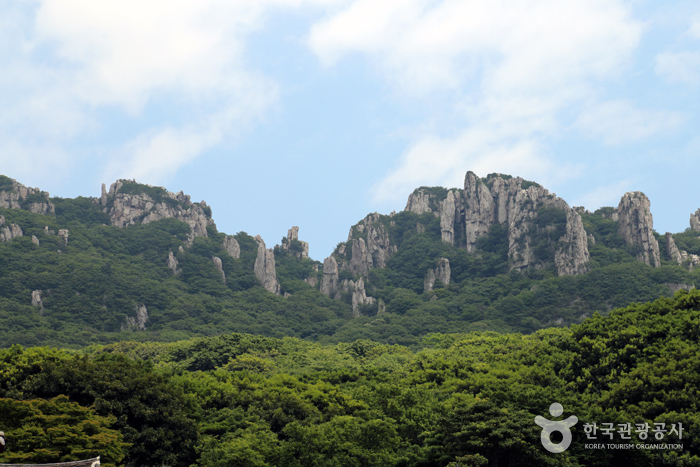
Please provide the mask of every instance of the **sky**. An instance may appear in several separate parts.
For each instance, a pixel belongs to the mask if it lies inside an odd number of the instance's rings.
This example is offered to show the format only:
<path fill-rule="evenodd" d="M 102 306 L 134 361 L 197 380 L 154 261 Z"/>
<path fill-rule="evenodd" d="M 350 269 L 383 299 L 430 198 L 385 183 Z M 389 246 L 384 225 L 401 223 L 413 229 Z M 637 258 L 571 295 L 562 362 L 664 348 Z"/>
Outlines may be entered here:
<path fill-rule="evenodd" d="M 625 191 L 642 191 L 649 197 L 656 231 L 683 232 L 689 225 L 689 214 L 700 208 L 700 3 L 695 1 L 549 0 L 157 0 L 12 0 L 0 2 L 0 173 L 59 197 L 99 196 L 102 184 L 125 178 L 185 193 L 210 204 L 219 232 L 260 234 L 271 248 L 296 224 L 301 239 L 309 242 L 311 257 L 322 261 L 347 234 L 350 227 L 371 212 L 402 211 L 409 194 L 419 186 L 462 187 L 468 169 L 483 177 L 495 171 L 536 181 L 574 206 L 616 206 Z"/>

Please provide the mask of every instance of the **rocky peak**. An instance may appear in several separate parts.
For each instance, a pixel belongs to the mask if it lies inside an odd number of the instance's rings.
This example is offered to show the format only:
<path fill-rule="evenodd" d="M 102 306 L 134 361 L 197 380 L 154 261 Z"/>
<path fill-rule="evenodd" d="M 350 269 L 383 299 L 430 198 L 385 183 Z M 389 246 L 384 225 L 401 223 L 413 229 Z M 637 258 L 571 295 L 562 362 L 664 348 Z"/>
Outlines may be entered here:
<path fill-rule="evenodd" d="M 510 268 L 520 270 L 543 267 L 546 259 L 537 258 L 531 247 L 534 237 L 542 232 L 538 220 L 542 207 L 563 211 L 566 216 L 566 233 L 559 237 L 554 261 L 559 275 L 575 275 L 585 272 L 589 256 L 587 238 L 579 213 L 562 200 L 539 185 L 521 178 L 498 174 L 492 174 L 482 179 L 470 171 L 465 175 L 464 190 L 445 190 L 442 200 L 434 191 L 430 192 L 425 188 L 417 190 L 409 197 L 406 210 L 417 213 L 433 212 L 440 217 L 441 238 L 443 242 L 455 245 L 460 237 L 460 245 L 471 253 L 475 252 L 478 239 L 489 234 L 492 227 L 498 223 L 507 229 L 509 246 L 508 253 Z M 556 230 L 556 225 L 543 227 Z"/>
<path fill-rule="evenodd" d="M 435 197 L 429 193 L 425 188 L 419 188 L 409 195 L 406 206 L 404 210 L 420 215 L 426 212 L 433 212 L 431 208 L 432 200 Z"/>
<path fill-rule="evenodd" d="M 690 226 L 693 231 L 700 231 L 700 209 L 698 209 L 695 213 L 690 215 Z"/>
<path fill-rule="evenodd" d="M 618 232 L 626 243 L 633 245 L 639 245 L 641 249 L 637 256 L 638 260 L 650 265 L 657 267 L 661 265 L 659 248 L 658 243 L 653 234 L 653 218 L 650 209 L 650 202 L 647 196 L 641 192 L 628 192 L 622 196 L 617 210 L 619 226 L 618 227 Z"/>
<path fill-rule="evenodd" d="M 348 268 L 353 275 L 366 275 L 371 268 L 384 268 L 389 257 L 397 250 L 396 246 L 391 244 L 389 234 L 381 220 L 381 216 L 375 212 L 367 216 L 361 221 L 350 229 L 347 244 L 350 249 L 350 257 L 348 262 L 348 250 L 344 244 L 334 254 L 341 260 L 347 260 L 342 264 Z"/>
<path fill-rule="evenodd" d="M 17 209 L 22 209 L 39 214 L 55 214 L 55 206 L 50 201 L 48 192 L 41 191 L 40 189 L 27 187 L 8 177 L 0 175 L 0 208 Z"/>
<path fill-rule="evenodd" d="M 139 184 L 134 180 L 127 180 L 121 179 L 112 184 L 108 193 L 103 184 L 100 204 L 104 206 L 103 210 L 109 215 L 111 225 L 122 228 L 139 223 L 145 224 L 165 218 L 175 218 L 188 224 L 190 228 L 189 243 L 197 236 L 207 236 L 207 226 L 216 226 L 211 217 L 211 210 L 204 201 L 197 203 L 191 202 L 190 197 L 182 192 L 172 193 L 161 187 Z"/>
<path fill-rule="evenodd" d="M 269 292 L 277 295 L 281 295 L 281 288 L 277 280 L 275 260 L 273 249 L 266 249 L 265 241 L 258 234 L 255 238 L 258 244 L 258 250 L 254 268 L 254 272 L 256 277 L 264 288 Z"/>
<path fill-rule="evenodd" d="M 308 258 L 309 256 L 309 246 L 308 242 L 302 241 L 299 240 L 298 236 L 299 226 L 293 226 L 288 232 L 287 237 L 284 237 L 282 243 L 281 248 L 285 250 L 290 251 L 297 257 L 301 259 Z M 298 242 L 298 245 L 295 243 Z"/>

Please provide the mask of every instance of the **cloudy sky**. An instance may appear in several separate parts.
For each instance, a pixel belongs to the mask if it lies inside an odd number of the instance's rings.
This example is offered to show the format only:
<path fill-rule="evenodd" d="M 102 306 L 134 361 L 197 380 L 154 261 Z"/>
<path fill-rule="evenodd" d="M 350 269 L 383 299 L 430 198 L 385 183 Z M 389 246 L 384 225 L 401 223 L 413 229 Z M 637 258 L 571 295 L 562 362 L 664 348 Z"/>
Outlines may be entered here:
<path fill-rule="evenodd" d="M 689 214 L 700 207 L 700 5 L 697 1 L 541 0 L 189 0 L 15 0 L 0 3 L 0 173 L 62 197 L 99 196 L 101 183 L 127 178 L 184 192 L 211 205 L 220 232 L 261 234 L 270 247 L 279 241 L 291 225 L 300 225 L 300 238 L 311 243 L 311 257 L 322 260 L 338 242 L 345 240 L 349 227 L 368 213 L 402 210 L 409 192 L 420 185 L 462 187 L 465 171 L 509 173 L 539 182 L 571 204 L 593 209 L 616 204 L 625 191 L 643 191 L 651 198 L 656 230 L 678 232 L 688 227 Z"/>

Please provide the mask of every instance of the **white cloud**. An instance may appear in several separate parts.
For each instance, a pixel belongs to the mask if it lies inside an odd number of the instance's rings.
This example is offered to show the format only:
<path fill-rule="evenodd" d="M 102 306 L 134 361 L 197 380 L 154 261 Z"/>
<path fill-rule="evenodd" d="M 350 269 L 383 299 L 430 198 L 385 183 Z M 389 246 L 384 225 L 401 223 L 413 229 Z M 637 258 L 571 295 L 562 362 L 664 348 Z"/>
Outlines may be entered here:
<path fill-rule="evenodd" d="M 697 19 L 694 19 L 688 31 L 688 34 L 692 37 L 696 39 L 700 39 L 700 19 L 696 18 Z"/>
<path fill-rule="evenodd" d="M 659 54 L 656 58 L 656 63 L 655 70 L 657 74 L 665 78 L 672 83 L 680 83 L 694 85 L 700 84 L 700 53 L 696 52 L 685 51 L 681 52 L 666 52 Z"/>
<path fill-rule="evenodd" d="M 572 127 L 579 129 L 589 136 L 601 139 L 605 144 L 611 145 L 632 142 L 637 142 L 649 137 L 676 129 L 683 123 L 684 119 L 682 115 L 676 112 L 643 110 L 624 100 L 615 100 L 598 103 L 583 110 L 574 123 Z"/>
<path fill-rule="evenodd" d="M 120 150 L 106 149 L 102 154 L 116 154 L 111 167 L 134 171 L 123 175 L 154 173 L 157 162 L 169 158 L 169 173 L 216 144 L 262 116 L 277 99 L 277 84 L 250 67 L 246 56 L 249 34 L 263 27 L 269 14 L 276 9 L 329 4 L 333 0 L 197 0 L 126 0 L 119 2 L 98 2 L 86 0 L 39 0 L 0 5 L 0 62 L 4 66 L 0 78 L 0 137 L 26 147 L 24 154 L 32 154 L 34 164 L 50 163 L 50 155 L 69 146 L 75 139 L 108 126 L 106 114 L 126 119 L 140 136 L 136 136 Z M 173 150 L 168 141 L 178 141 L 183 144 L 173 157 L 155 154 L 160 148 Z M 38 145 L 56 149 L 42 156 L 32 149 Z M 164 109 L 179 109 L 180 113 L 164 115 Z M 127 147 L 136 152 L 123 161 Z M 75 156 L 65 161 L 69 166 Z"/>
<path fill-rule="evenodd" d="M 375 62 L 386 78 L 405 97 L 430 100 L 432 93 L 450 89 L 454 96 L 454 107 L 462 112 L 462 131 L 452 138 L 433 133 L 417 135 L 412 146 L 399 161 L 399 165 L 374 187 L 375 201 L 387 200 L 422 184 L 452 184 L 468 170 L 480 172 L 500 171 L 544 180 L 564 170 L 542 151 L 542 137 L 557 135 L 565 127 L 561 113 L 597 99 L 597 88 L 603 81 L 620 77 L 640 40 L 643 25 L 634 19 L 622 2 L 603 0 L 533 0 L 511 1 L 448 0 L 442 1 L 413 0 L 378 2 L 356 0 L 346 8 L 311 28 L 308 44 L 324 64 L 331 65 L 351 53 L 364 53 Z"/>

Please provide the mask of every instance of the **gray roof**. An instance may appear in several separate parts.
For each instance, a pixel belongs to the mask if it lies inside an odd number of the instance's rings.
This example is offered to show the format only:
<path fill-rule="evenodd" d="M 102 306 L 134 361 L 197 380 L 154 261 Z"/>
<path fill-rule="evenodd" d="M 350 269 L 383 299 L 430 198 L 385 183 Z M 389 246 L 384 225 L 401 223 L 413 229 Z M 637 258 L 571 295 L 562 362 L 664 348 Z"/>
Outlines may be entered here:
<path fill-rule="evenodd" d="M 100 458 L 99 456 L 95 458 L 77 461 L 63 462 L 59 463 L 39 464 L 0 464 L 0 467 L 100 467 Z"/>

